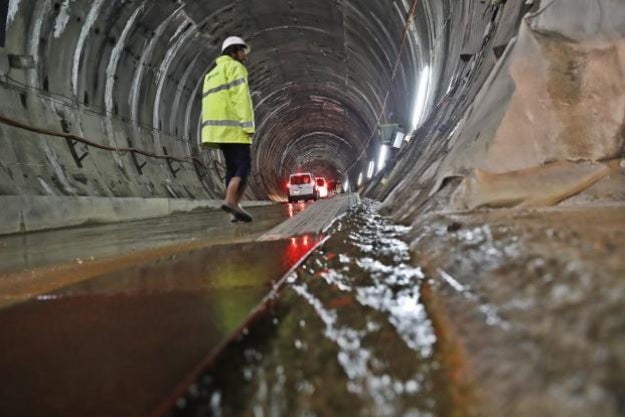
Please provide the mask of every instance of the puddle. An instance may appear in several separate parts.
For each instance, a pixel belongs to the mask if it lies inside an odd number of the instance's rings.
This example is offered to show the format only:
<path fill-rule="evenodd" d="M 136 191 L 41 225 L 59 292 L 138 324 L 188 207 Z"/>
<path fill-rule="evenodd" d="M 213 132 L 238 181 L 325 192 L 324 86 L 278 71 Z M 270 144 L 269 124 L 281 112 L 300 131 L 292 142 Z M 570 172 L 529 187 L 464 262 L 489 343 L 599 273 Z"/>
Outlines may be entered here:
<path fill-rule="evenodd" d="M 0 311 L 0 365 L 4 382 L 0 387 L 0 415 L 117 416 L 144 416 L 158 405 L 193 368 L 227 339 L 294 264 L 318 242 L 320 236 L 303 236 L 292 241 L 288 240 L 216 246 L 173 255 L 169 257 L 102 276 L 46 294 Z"/>
<path fill-rule="evenodd" d="M 421 270 L 412 266 L 408 246 L 402 239 L 409 228 L 392 224 L 377 214 L 377 205 L 367 201 L 332 228 L 333 236 L 288 279 L 289 283 L 271 311 L 248 328 L 238 341 L 231 343 L 178 402 L 170 415 L 177 416 L 372 416 L 438 417 L 470 415 L 461 394 L 450 384 L 459 368 L 452 349 L 439 349 L 446 338 L 444 331 L 436 328 L 443 321 L 432 319 L 422 297 L 428 283 Z"/>

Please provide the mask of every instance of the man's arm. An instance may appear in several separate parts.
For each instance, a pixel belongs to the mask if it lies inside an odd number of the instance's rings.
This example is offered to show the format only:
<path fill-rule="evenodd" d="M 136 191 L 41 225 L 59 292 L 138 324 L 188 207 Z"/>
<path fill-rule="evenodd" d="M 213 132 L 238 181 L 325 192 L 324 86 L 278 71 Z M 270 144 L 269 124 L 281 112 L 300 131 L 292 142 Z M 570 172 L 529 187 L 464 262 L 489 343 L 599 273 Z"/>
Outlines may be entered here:
<path fill-rule="evenodd" d="M 252 135 L 255 131 L 254 114 L 253 105 L 249 88 L 247 71 L 242 64 L 236 63 L 232 68 L 232 72 L 229 78 L 234 85 L 230 90 L 233 107 L 239 121 L 241 122 L 244 132 Z"/>

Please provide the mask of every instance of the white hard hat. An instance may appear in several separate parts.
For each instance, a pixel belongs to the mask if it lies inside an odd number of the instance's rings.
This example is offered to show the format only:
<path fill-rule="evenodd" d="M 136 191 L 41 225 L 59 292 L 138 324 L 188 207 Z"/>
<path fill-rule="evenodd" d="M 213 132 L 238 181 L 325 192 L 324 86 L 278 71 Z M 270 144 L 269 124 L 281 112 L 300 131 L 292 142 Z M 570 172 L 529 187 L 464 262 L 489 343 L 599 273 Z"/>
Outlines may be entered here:
<path fill-rule="evenodd" d="M 227 38 L 223 41 L 222 48 L 222 52 L 226 50 L 229 47 L 235 45 L 241 45 L 245 47 L 246 49 L 246 53 L 249 53 L 250 49 L 249 45 L 241 38 L 236 36 L 231 36 Z"/>

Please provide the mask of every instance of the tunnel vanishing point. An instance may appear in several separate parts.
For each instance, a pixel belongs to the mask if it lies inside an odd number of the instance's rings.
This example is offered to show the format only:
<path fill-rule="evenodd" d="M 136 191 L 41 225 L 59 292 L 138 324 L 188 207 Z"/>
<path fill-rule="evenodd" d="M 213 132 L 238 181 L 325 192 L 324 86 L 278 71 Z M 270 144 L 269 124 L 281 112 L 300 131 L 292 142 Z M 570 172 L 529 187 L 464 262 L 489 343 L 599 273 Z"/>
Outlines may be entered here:
<path fill-rule="evenodd" d="M 228 35 L 242 36 L 252 47 L 247 64 L 257 127 L 252 148 L 253 171 L 246 199 L 286 202 L 285 184 L 290 173 L 308 171 L 381 203 L 382 213 L 410 228 L 410 249 L 423 270 L 457 292 L 443 288 L 436 304 L 452 322 L 470 370 L 465 378 L 478 383 L 492 400 L 484 415 L 625 416 L 625 358 L 623 354 L 625 273 L 625 3 L 620 0 L 7 0 L 2 3 L 2 42 L 0 66 L 0 235 L 14 235 L 83 224 L 155 217 L 203 206 L 203 202 L 223 198 L 223 161 L 219 153 L 199 146 L 201 83 Z M 475 317 L 461 307 L 475 299 L 485 300 L 513 325 L 511 330 L 474 332 Z"/>

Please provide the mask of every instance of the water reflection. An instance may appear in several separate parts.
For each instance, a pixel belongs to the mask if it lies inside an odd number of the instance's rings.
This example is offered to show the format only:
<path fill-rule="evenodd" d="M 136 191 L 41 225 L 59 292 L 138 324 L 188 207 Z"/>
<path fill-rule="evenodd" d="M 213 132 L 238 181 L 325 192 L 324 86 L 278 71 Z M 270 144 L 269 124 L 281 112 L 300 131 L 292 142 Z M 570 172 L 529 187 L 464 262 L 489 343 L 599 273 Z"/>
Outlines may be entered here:
<path fill-rule="evenodd" d="M 306 208 L 306 204 L 304 202 L 300 201 L 301 202 L 293 203 L 287 203 L 283 206 L 285 206 L 286 214 L 288 218 L 292 218 L 293 217 L 302 211 Z"/>
<path fill-rule="evenodd" d="M 284 250 L 284 264 L 292 266 L 306 254 L 320 241 L 321 237 L 318 235 L 301 235 L 303 236 L 290 237 L 288 246 Z"/>

